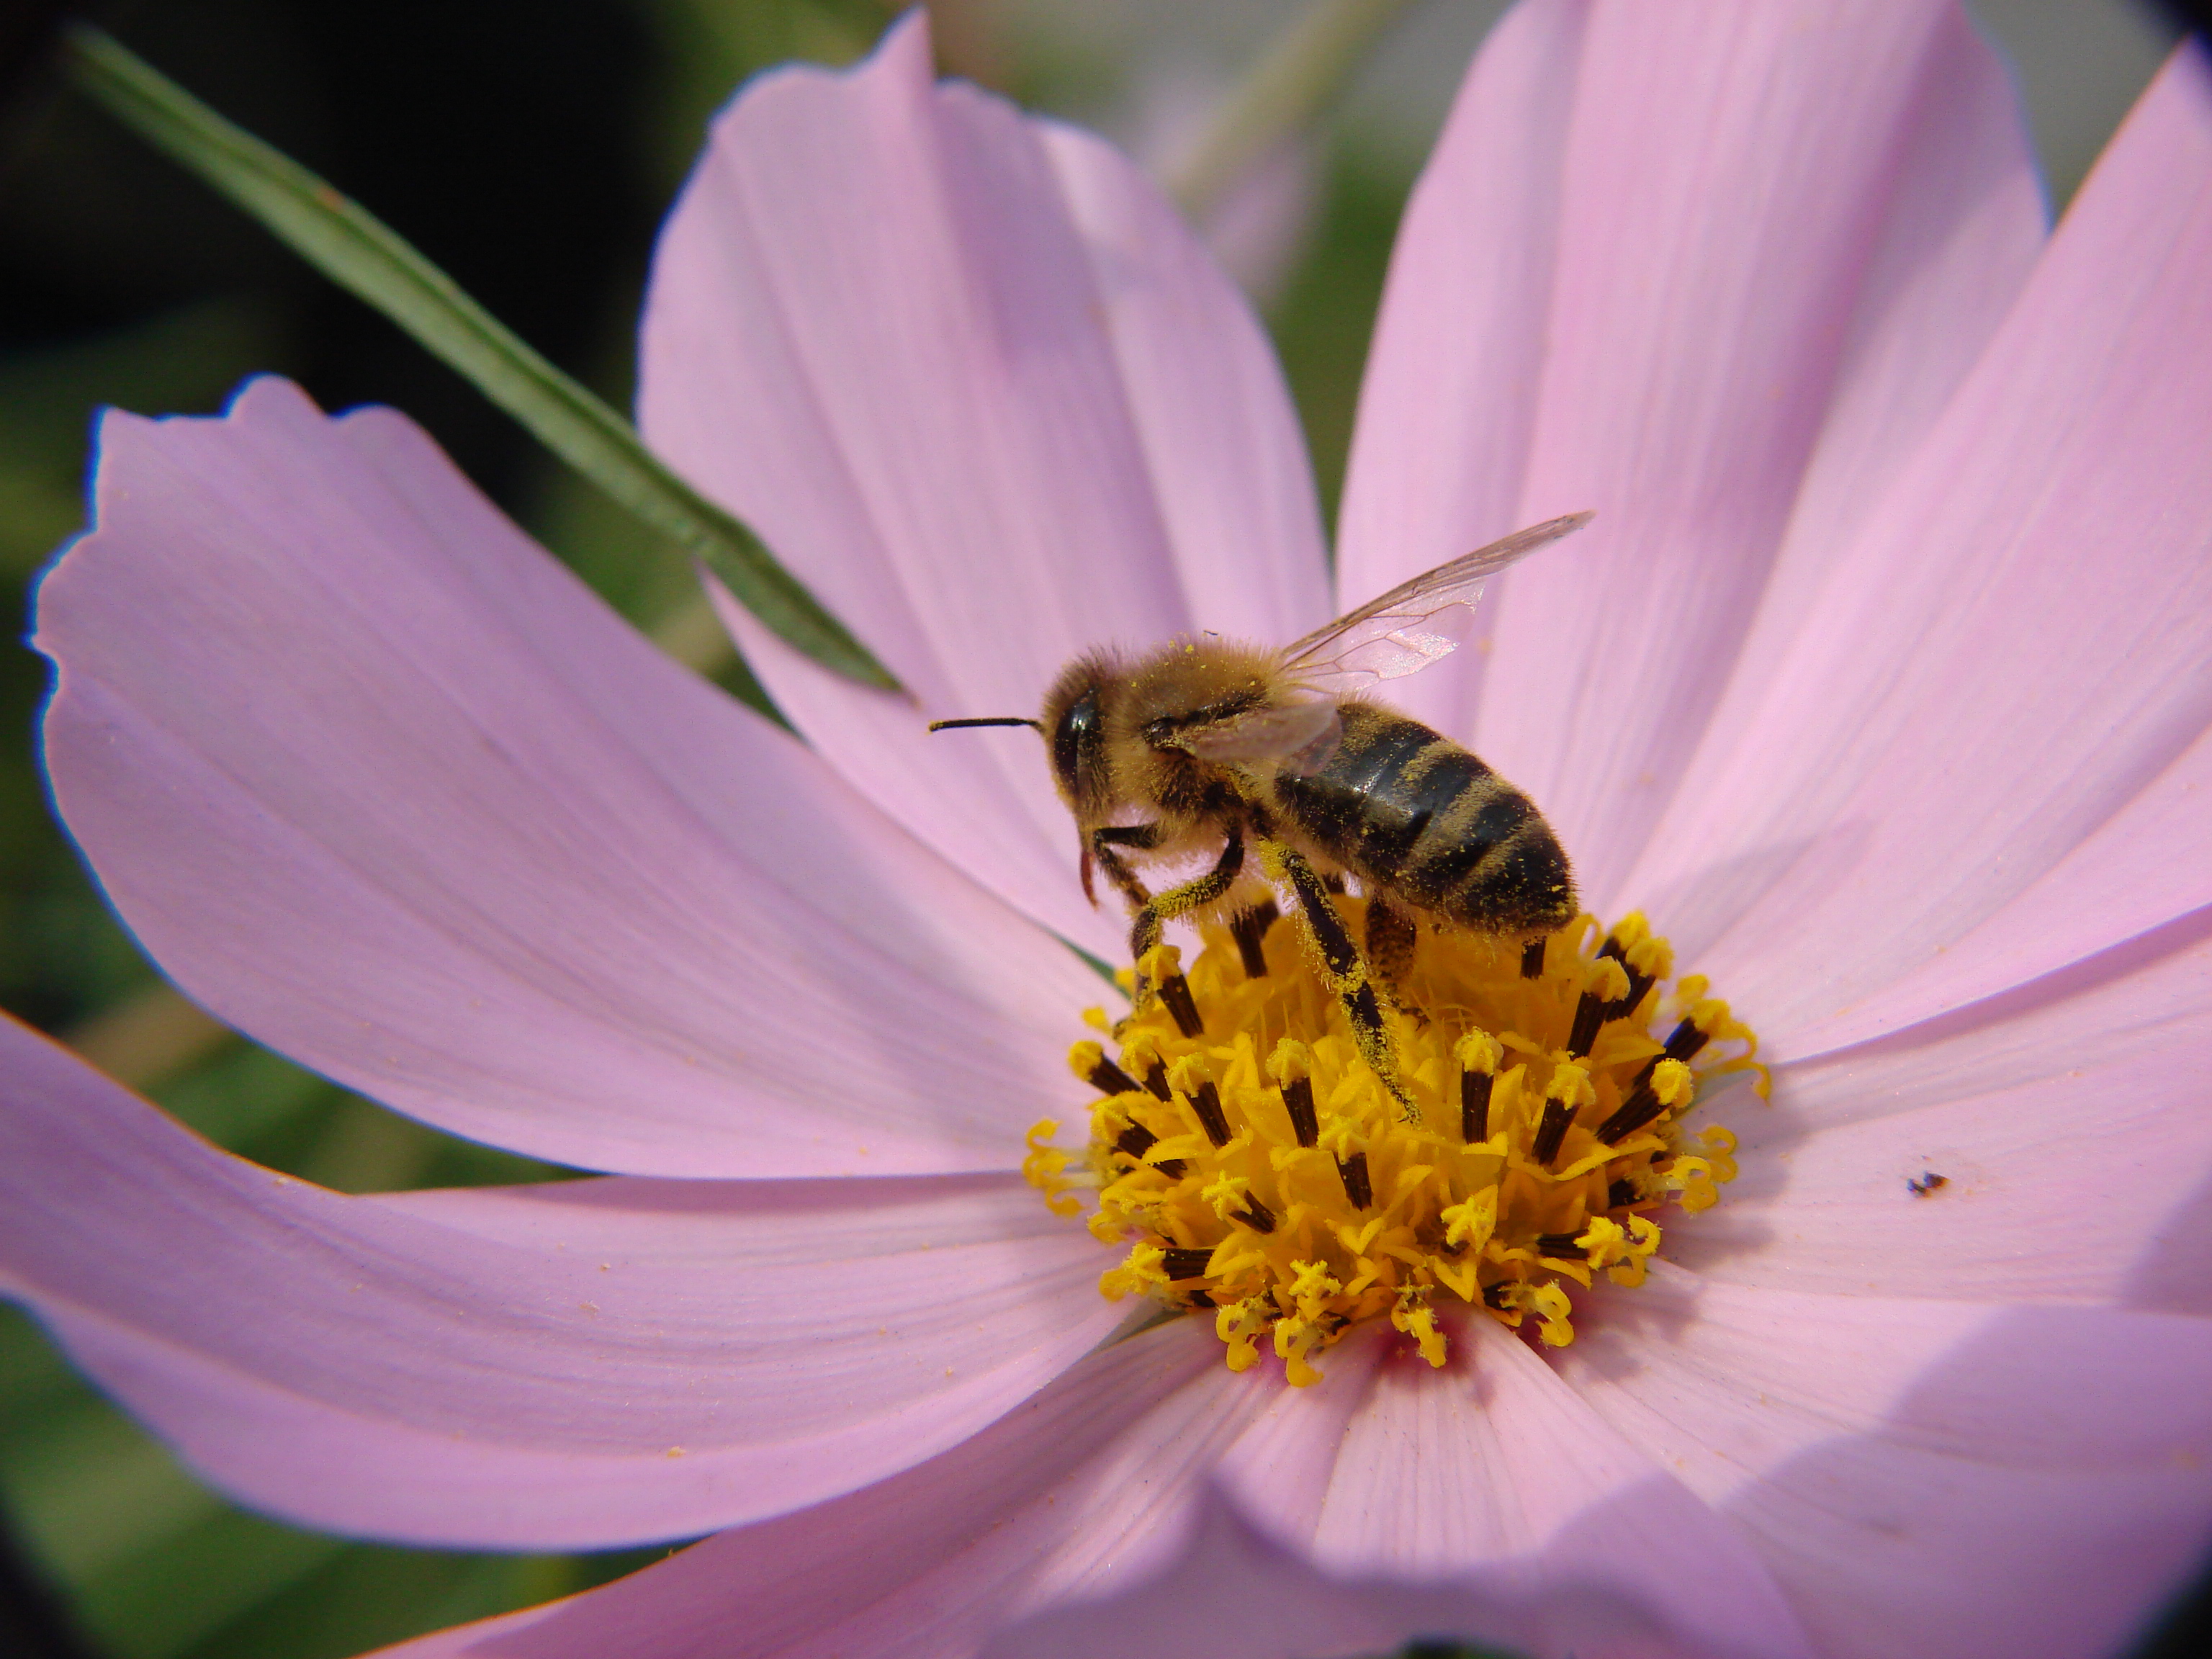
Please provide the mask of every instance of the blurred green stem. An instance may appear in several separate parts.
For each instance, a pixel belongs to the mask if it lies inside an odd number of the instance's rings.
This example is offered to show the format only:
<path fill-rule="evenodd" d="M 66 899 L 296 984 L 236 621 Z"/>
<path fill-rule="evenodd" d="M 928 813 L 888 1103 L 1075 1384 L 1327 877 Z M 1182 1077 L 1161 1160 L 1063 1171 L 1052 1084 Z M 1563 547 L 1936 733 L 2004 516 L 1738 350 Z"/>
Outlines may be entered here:
<path fill-rule="evenodd" d="M 1333 101 L 1384 29 L 1416 0 L 1316 0 L 1305 15 L 1282 33 L 1226 101 L 1207 131 L 1167 170 L 1167 186 L 1189 218 L 1201 222 L 1224 195 L 1273 149 L 1308 125 Z"/>
<path fill-rule="evenodd" d="M 166 984 L 156 982 L 61 1033 L 62 1040 L 78 1054 L 111 1077 L 140 1091 L 150 1088 L 179 1074 L 231 1040 L 232 1031 Z"/>
<path fill-rule="evenodd" d="M 693 490 L 653 455 L 619 414 L 524 343 L 397 234 L 323 180 L 206 106 L 98 28 L 76 24 L 68 32 L 68 60 L 74 83 L 112 114 L 242 208 L 330 278 L 381 312 L 459 373 L 609 496 L 694 555 L 769 628 L 808 655 L 864 684 L 896 690 L 896 682 L 774 558 L 752 532 Z"/>

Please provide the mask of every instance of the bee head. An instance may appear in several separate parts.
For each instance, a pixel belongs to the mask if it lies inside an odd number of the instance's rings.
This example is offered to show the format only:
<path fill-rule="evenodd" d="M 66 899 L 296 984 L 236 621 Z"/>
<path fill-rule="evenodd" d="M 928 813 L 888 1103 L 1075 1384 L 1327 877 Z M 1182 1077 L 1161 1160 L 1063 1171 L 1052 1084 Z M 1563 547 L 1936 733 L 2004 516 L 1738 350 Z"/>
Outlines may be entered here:
<path fill-rule="evenodd" d="M 1055 782 L 1062 796 L 1081 823 L 1089 823 L 1100 818 L 1115 805 L 1106 743 L 1105 709 L 1108 689 L 1115 676 L 1111 665 L 1098 658 L 1085 657 L 1068 665 L 1048 695 L 1040 726 L 1048 741 Z"/>

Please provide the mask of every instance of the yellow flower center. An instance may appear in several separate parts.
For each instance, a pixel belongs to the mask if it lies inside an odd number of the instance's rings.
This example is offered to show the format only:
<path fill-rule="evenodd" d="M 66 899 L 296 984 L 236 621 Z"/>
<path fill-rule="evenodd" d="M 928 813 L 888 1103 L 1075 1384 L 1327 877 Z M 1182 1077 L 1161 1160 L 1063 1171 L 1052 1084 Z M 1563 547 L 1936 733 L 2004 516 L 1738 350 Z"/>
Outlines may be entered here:
<path fill-rule="evenodd" d="M 1696 975 L 1670 984 L 1671 951 L 1633 915 L 1607 933 L 1588 915 L 1535 946 L 1448 929 L 1425 929 L 1385 1018 L 1409 1113 L 1360 1059 L 1341 1005 L 1297 918 L 1202 930 L 1203 948 L 1186 976 L 1176 949 L 1162 945 L 1138 966 L 1157 994 L 1116 1025 L 1094 1008 L 1085 1018 L 1105 1039 L 1076 1043 L 1070 1065 L 1098 1091 L 1084 1153 L 1055 1147 L 1056 1120 L 1033 1127 L 1024 1173 L 1059 1214 L 1080 1213 L 1079 1189 L 1096 1189 L 1090 1230 L 1124 1254 L 1100 1281 L 1109 1298 L 1143 1294 L 1176 1310 L 1211 1310 L 1231 1370 L 1244 1370 L 1268 1342 L 1297 1386 L 1319 1380 L 1311 1359 L 1358 1322 L 1385 1316 L 1437 1367 L 1447 1355 L 1435 1310 L 1455 1299 L 1559 1347 L 1573 1340 L 1571 1291 L 1604 1271 L 1619 1285 L 1638 1285 L 1662 1236 L 1656 1212 L 1705 1210 L 1735 1175 L 1733 1134 L 1717 1125 L 1691 1132 L 1684 1116 L 1723 1073 L 1748 1073 L 1762 1098 L 1768 1085 L 1753 1036 Z M 1364 902 L 1341 896 L 1335 901 L 1357 938 Z"/>

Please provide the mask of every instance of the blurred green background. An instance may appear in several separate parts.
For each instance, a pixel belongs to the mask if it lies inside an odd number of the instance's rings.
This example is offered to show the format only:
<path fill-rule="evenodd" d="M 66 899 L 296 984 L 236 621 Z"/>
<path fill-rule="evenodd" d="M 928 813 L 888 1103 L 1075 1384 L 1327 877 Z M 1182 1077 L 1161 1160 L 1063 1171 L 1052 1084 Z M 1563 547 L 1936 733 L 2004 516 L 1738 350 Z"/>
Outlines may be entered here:
<path fill-rule="evenodd" d="M 159 67 L 382 216 L 552 359 L 626 407 L 632 331 L 650 240 L 710 113 L 754 70 L 794 57 L 842 64 L 866 51 L 896 9 L 876 0 L 391 0 L 362 8 L 316 0 L 174 0 L 84 9 Z M 149 413 L 214 410 L 243 375 L 269 368 L 298 378 L 325 407 L 390 402 L 423 422 L 477 481 L 623 611 L 703 672 L 727 676 L 729 658 L 700 621 L 684 562 L 547 459 L 499 413 L 380 318 L 318 278 L 259 230 L 59 84 L 49 52 L 58 8 L 18 2 L 0 10 L 0 598 L 18 638 L 28 579 L 79 525 L 89 417 L 105 403 Z M 241 1511 L 208 1492 L 78 1380 L 26 1318 L 0 1308 L 0 1653 L 62 1659 L 325 1659 L 600 1583 L 661 1553 L 517 1558 L 398 1549 L 305 1534 Z M 218 1143 L 278 1169 L 347 1191 L 551 1178 L 561 1172 L 416 1126 L 223 1031 L 171 997 L 107 911 L 46 811 L 34 750 L 44 664 L 12 643 L 0 658 L 0 1006 L 70 1042 Z M 1333 506 L 1369 326 L 1401 204 L 1469 52 L 1499 8 L 1490 0 L 1429 0 L 1391 29 L 1325 123 L 1272 161 L 1207 228 L 1273 329 Z M 943 67 L 1110 132 L 1152 164 L 1169 165 L 1294 8 L 1285 0 L 957 0 L 933 7 Z M 2062 202 L 2174 37 L 2170 21 L 2126 0 L 1989 0 L 1976 10 L 2019 64 L 2054 195 Z"/>

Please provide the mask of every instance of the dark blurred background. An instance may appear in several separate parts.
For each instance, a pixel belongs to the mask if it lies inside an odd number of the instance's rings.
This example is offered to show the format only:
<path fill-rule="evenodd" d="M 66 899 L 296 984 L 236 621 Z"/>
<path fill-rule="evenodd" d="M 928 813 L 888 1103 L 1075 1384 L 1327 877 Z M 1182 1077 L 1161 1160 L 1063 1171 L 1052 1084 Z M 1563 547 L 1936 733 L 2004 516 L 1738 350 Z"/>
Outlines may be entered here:
<path fill-rule="evenodd" d="M 896 9 L 878 0 L 151 0 L 80 8 L 178 81 L 369 206 L 552 359 L 626 407 L 633 325 L 651 238 L 711 112 L 750 72 L 793 57 L 842 64 L 865 52 Z M 464 382 L 59 82 L 51 56 L 61 7 L 0 0 L 0 604 L 8 635 L 20 638 L 28 580 L 80 523 L 88 420 L 106 403 L 150 413 L 213 411 L 243 375 L 267 368 L 297 378 L 325 408 L 389 402 L 422 422 L 477 482 L 633 619 L 705 673 L 730 676 L 727 652 L 700 613 L 684 561 L 566 474 Z M 325 1659 L 588 1586 L 657 1556 L 490 1557 L 365 1546 L 293 1530 L 226 1504 L 80 1382 L 26 1318 L 0 1308 L 0 1655 L 48 1659 Z M 66 1041 L 220 1143 L 274 1167 L 348 1191 L 544 1178 L 560 1173 L 405 1121 L 220 1030 L 167 993 L 100 901 L 46 808 L 33 746 L 44 665 L 12 644 L 0 653 L 0 1006 Z M 1499 8 L 1490 0 L 1430 0 L 1387 35 L 1332 116 L 1218 213 L 1208 229 L 1275 331 L 1333 505 L 1367 333 L 1400 206 L 1470 51 Z M 954 0 L 933 7 L 943 67 L 1109 131 L 1151 162 L 1168 163 L 1292 9 L 1281 0 Z M 2177 33 L 2175 15 L 2124 0 L 1985 0 L 1973 9 L 2017 63 L 2056 202 L 2062 204 Z M 2171 1632 L 2165 1653 L 2201 1652 L 2202 1620 Z"/>

